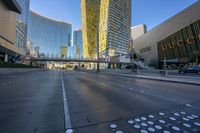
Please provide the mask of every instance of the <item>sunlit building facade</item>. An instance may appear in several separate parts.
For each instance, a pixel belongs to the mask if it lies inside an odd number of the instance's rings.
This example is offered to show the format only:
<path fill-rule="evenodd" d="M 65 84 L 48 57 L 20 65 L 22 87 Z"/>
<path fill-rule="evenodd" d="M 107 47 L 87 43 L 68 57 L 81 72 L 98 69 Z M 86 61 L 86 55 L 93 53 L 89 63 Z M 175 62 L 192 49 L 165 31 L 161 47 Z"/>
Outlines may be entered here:
<path fill-rule="evenodd" d="M 141 24 L 131 27 L 131 36 L 132 40 L 134 40 L 143 35 L 147 32 L 147 26 L 144 24 Z"/>
<path fill-rule="evenodd" d="M 100 0 L 81 0 L 81 12 L 82 24 L 82 28 L 83 46 L 83 52 L 84 58 L 96 58 L 97 49 L 98 35 L 99 22 L 100 4 Z"/>
<path fill-rule="evenodd" d="M 127 54 L 129 46 L 131 42 L 131 0 L 101 0 L 100 10 L 99 37 L 99 42 L 100 56 L 103 58 L 120 56 L 124 54 Z"/>
<path fill-rule="evenodd" d="M 22 13 L 22 9 L 21 8 L 16 0 L 1 0 L 0 3 L 0 62 L 9 62 L 11 58 L 21 54 L 21 50 L 18 48 L 17 48 L 15 44 L 16 40 L 16 15 Z"/>
<path fill-rule="evenodd" d="M 67 46 L 61 46 L 60 51 L 61 58 L 63 59 L 67 58 Z"/>
<path fill-rule="evenodd" d="M 78 29 L 74 31 L 73 34 L 73 44 L 75 48 L 75 57 L 79 59 L 83 58 L 83 50 L 82 35 L 82 30 L 80 29 Z"/>
<path fill-rule="evenodd" d="M 30 17 L 28 35 L 28 39 L 32 42 L 34 47 L 39 47 L 39 53 L 43 53 L 44 56 L 49 57 L 59 57 L 61 56 L 60 52 L 60 48 L 63 46 L 71 46 L 71 39 L 72 29 L 72 25 L 68 23 L 55 20 L 40 15 L 36 13 L 31 11 L 30 13 Z"/>
<path fill-rule="evenodd" d="M 29 16 L 30 10 L 29 11 L 30 5 L 30 0 L 17 0 L 17 1 L 22 9 L 22 13 L 21 14 L 17 14 L 16 19 L 17 17 L 16 21 L 17 19 L 16 26 L 16 35 L 17 39 L 16 41 L 16 45 L 23 53 L 25 55 L 27 51 L 27 43 L 28 27 Z"/>

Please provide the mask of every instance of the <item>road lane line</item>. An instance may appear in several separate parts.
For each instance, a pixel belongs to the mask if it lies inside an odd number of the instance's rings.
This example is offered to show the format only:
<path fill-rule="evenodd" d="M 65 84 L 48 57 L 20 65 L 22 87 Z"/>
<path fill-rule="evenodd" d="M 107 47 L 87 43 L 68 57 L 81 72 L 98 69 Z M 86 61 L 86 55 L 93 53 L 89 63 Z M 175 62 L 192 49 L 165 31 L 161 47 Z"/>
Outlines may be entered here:
<path fill-rule="evenodd" d="M 66 96 L 65 87 L 63 78 L 63 74 L 61 71 L 61 75 L 62 87 L 63 95 L 64 109 L 65 120 L 65 124 L 66 132 L 68 132 L 66 131 L 72 128 L 71 123 L 69 112 L 68 102 Z"/>

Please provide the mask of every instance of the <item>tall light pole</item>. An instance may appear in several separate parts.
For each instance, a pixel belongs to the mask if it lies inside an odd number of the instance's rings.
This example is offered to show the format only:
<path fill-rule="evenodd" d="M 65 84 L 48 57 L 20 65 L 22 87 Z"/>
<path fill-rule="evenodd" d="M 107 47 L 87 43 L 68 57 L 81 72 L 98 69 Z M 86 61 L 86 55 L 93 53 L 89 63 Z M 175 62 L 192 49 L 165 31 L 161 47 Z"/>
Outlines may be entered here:
<path fill-rule="evenodd" d="M 99 59 L 99 31 L 97 29 L 97 72 L 100 72 Z"/>
<path fill-rule="evenodd" d="M 164 65 L 166 68 L 165 67 L 166 72 L 166 76 L 165 74 L 166 78 L 168 75 L 168 71 L 166 65 L 167 67 L 167 58 L 165 54 Z"/>
<path fill-rule="evenodd" d="M 134 72 L 134 61 L 133 57 L 134 59 L 133 47 L 131 51 L 132 57 L 132 72 Z"/>
<path fill-rule="evenodd" d="M 81 67 L 81 61 L 80 63 L 81 58 L 80 49 L 80 45 L 78 43 L 76 46 L 76 51 L 78 54 L 79 61 L 78 66 L 80 70 Z"/>
<path fill-rule="evenodd" d="M 134 71 L 134 55 L 133 44 L 133 40 L 131 38 L 131 44 L 130 45 L 131 49 L 130 47 L 131 56 L 132 60 L 131 58 L 132 71 L 133 73 Z"/>

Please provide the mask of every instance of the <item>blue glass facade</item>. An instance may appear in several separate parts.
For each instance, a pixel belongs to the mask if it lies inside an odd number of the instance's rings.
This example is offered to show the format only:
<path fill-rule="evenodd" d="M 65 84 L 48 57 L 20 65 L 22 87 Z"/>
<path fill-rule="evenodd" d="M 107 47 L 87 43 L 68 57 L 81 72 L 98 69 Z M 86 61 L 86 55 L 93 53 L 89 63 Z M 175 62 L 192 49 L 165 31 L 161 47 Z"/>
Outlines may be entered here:
<path fill-rule="evenodd" d="M 83 50 L 82 35 L 82 30 L 78 29 L 79 30 L 75 30 L 73 33 L 73 42 L 75 49 L 75 57 L 78 58 L 83 58 Z"/>
<path fill-rule="evenodd" d="M 30 6 L 30 0 L 17 0 L 18 3 L 22 9 L 22 13 L 21 14 L 17 14 L 17 16 L 16 21 L 17 19 L 16 28 L 16 36 L 17 36 L 16 41 L 16 45 L 21 51 L 22 49 L 23 54 L 27 53 L 26 52 L 27 37 L 28 31 L 28 24 L 29 18 L 30 8 L 29 10 Z"/>
<path fill-rule="evenodd" d="M 68 23 L 63 22 L 54 20 L 40 15 L 31 11 L 30 14 L 29 26 L 28 33 L 28 40 L 32 42 L 34 47 L 39 47 L 39 52 L 43 54 L 47 57 L 60 57 L 60 50 L 61 46 L 70 46 L 71 44 L 72 25 Z"/>
<path fill-rule="evenodd" d="M 73 46 L 68 46 L 67 51 L 67 58 L 75 58 L 75 47 Z"/>

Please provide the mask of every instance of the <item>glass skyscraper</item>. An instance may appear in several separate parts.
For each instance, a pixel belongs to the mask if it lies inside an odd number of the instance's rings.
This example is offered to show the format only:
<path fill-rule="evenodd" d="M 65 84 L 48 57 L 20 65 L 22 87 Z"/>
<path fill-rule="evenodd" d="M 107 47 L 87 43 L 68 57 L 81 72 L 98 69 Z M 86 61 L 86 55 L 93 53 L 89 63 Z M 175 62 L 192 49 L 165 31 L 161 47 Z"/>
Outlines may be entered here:
<path fill-rule="evenodd" d="M 30 0 L 17 0 L 17 1 L 22 9 L 22 13 L 21 14 L 17 14 L 16 25 L 16 37 L 17 35 L 16 41 L 16 45 L 23 53 L 24 55 L 26 52 L 27 39 L 28 29 L 28 25 L 29 15 L 30 9 L 29 11 L 30 5 Z"/>
<path fill-rule="evenodd" d="M 72 25 L 68 23 L 55 20 L 40 15 L 32 11 L 30 13 L 30 17 L 28 35 L 28 39 L 32 42 L 34 47 L 39 47 L 39 52 L 45 56 L 48 57 L 59 57 L 61 56 L 60 52 L 60 48 L 63 46 L 71 46 L 71 39 L 72 29 Z"/>
<path fill-rule="evenodd" d="M 61 46 L 60 51 L 61 57 L 62 59 L 67 58 L 67 54 L 68 50 L 67 52 L 67 46 Z"/>
<path fill-rule="evenodd" d="M 84 49 L 83 50 L 84 54 L 84 58 L 95 58 L 97 57 L 96 54 L 97 51 L 96 48 L 98 40 L 98 34 L 99 22 L 100 4 L 100 0 L 81 0 L 81 7 L 82 25 L 82 29 L 83 41 L 83 45 Z"/>
<path fill-rule="evenodd" d="M 100 56 L 104 58 L 114 56 L 119 56 L 125 54 L 127 54 L 129 46 L 131 43 L 131 0 L 101 0 L 100 10 L 100 14 L 99 35 L 99 40 Z"/>
<path fill-rule="evenodd" d="M 97 44 L 99 44 L 100 57 L 102 58 L 113 57 L 124 55 L 128 53 L 128 49 L 130 44 L 131 44 L 131 4 L 132 0 L 81 0 L 82 19 L 83 45 L 84 57 L 88 58 L 94 58 L 96 57 L 97 49 Z"/>
<path fill-rule="evenodd" d="M 75 47 L 73 46 L 68 46 L 67 49 L 67 58 L 72 59 L 73 58 L 74 60 L 75 56 Z"/>
<path fill-rule="evenodd" d="M 83 58 L 83 51 L 82 36 L 82 30 L 80 29 L 78 29 L 74 31 L 73 34 L 73 44 L 75 48 L 75 57 L 79 59 Z"/>

